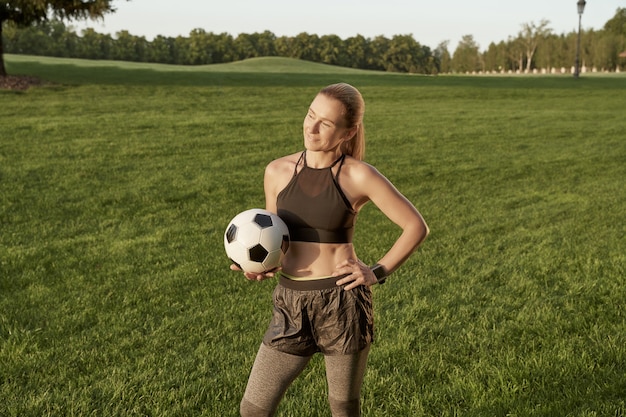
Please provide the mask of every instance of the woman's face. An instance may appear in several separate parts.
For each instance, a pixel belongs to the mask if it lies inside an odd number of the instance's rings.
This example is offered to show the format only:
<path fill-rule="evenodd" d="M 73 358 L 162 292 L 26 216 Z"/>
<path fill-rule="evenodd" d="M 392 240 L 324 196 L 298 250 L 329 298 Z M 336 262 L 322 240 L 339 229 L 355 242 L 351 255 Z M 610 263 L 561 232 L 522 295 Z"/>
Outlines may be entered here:
<path fill-rule="evenodd" d="M 306 150 L 315 151 L 330 151 L 335 149 L 344 141 L 350 139 L 350 129 L 347 128 L 345 120 L 343 116 L 344 108 L 343 104 L 339 101 L 319 93 L 311 104 L 303 123 L 304 142 Z"/>

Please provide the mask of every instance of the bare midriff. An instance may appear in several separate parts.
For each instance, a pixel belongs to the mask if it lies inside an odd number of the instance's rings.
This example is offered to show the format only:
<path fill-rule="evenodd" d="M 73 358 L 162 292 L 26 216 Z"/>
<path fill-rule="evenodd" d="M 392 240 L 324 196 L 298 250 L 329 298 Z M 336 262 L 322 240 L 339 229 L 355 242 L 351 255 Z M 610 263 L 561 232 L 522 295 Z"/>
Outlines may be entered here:
<path fill-rule="evenodd" d="M 296 277 L 328 277 L 332 275 L 337 265 L 342 262 L 348 259 L 356 259 L 356 254 L 352 243 L 320 243 L 291 241 L 288 252 L 282 262 L 282 270 L 287 274 Z"/>

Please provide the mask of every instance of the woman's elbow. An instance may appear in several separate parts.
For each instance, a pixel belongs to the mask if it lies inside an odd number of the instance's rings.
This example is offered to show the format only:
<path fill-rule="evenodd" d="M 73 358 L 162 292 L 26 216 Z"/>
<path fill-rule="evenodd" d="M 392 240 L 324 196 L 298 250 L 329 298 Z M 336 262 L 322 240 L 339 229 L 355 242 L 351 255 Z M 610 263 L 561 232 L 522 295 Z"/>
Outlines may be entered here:
<path fill-rule="evenodd" d="M 413 238 L 414 246 L 414 250 L 418 248 L 425 239 L 426 239 L 430 232 L 429 228 L 425 221 L 420 217 L 409 227 L 410 233 Z"/>
<path fill-rule="evenodd" d="M 419 226 L 418 235 L 418 241 L 417 246 L 419 246 L 427 237 L 430 233 L 430 230 L 428 226 L 425 222 L 421 222 L 423 223 Z"/>

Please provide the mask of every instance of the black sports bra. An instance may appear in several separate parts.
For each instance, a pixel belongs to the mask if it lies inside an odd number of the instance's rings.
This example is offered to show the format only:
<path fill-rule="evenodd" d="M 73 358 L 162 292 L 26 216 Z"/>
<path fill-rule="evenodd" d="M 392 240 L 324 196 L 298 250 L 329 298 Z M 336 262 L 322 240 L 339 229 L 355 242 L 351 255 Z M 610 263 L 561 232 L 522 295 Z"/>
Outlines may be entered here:
<path fill-rule="evenodd" d="M 329 243 L 351 243 L 353 236 L 357 213 L 352 207 L 339 185 L 338 178 L 345 159 L 345 154 L 337 159 L 330 167 L 318 169 L 308 167 L 306 160 L 306 151 L 301 154 L 294 170 L 294 175 L 288 184 L 277 196 L 277 213 L 288 226 L 291 240 L 295 241 Z M 332 168 L 339 163 L 337 171 L 333 176 Z M 298 167 L 302 161 L 303 166 L 298 173 Z"/>

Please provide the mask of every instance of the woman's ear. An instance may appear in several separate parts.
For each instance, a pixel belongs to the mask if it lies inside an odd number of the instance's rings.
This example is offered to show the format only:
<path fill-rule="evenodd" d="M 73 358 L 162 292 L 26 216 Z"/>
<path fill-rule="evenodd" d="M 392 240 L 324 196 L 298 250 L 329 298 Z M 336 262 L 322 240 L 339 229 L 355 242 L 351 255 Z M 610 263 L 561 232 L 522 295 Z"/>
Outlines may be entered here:
<path fill-rule="evenodd" d="M 344 141 L 348 141 L 354 138 L 356 134 L 358 129 L 358 125 L 348 130 L 348 131 L 345 137 L 344 136 Z"/>

